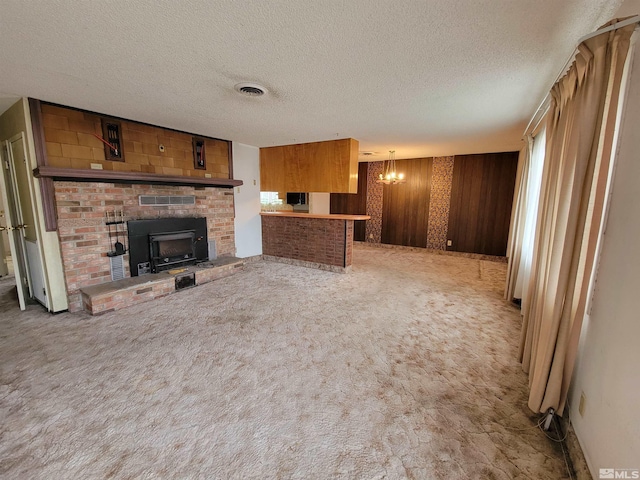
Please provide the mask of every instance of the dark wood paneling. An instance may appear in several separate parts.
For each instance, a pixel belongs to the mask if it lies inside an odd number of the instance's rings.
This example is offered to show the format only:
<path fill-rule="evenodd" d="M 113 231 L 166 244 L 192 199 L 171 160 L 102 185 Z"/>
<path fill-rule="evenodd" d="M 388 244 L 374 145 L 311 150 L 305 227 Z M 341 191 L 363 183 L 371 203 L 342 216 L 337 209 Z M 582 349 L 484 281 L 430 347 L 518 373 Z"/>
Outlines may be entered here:
<path fill-rule="evenodd" d="M 383 213 L 381 243 L 421 247 L 426 247 L 427 241 L 428 218 L 433 158 L 421 158 L 420 159 L 400 160 L 396 162 L 398 172 L 404 173 L 407 179 L 406 184 L 385 185 L 383 195 Z"/>
<path fill-rule="evenodd" d="M 358 178 L 357 193 L 353 194 L 339 193 L 332 193 L 330 196 L 330 214 L 366 214 L 367 184 L 367 173 L 368 163 L 360 162 L 358 168 Z M 366 221 L 360 220 L 354 222 L 354 241 L 365 241 L 366 233 Z"/>
<path fill-rule="evenodd" d="M 29 106 L 36 156 L 36 162 L 38 166 L 44 166 L 48 165 L 48 161 L 42 118 L 41 104 L 40 100 L 29 98 Z M 44 215 L 45 231 L 51 232 L 57 230 L 57 222 L 54 193 L 53 180 L 49 178 L 42 178 L 40 181 L 40 188 Z"/>
<path fill-rule="evenodd" d="M 229 178 L 231 179 L 235 178 L 233 176 L 233 145 L 231 141 L 229 141 L 228 144 L 228 162 L 229 174 Z M 234 209 L 235 207 L 235 202 L 234 204 Z"/>
<path fill-rule="evenodd" d="M 452 241 L 452 246 L 447 250 L 502 256 L 506 255 L 506 250 L 518 159 L 518 152 L 455 156 L 448 231 L 448 239 Z"/>

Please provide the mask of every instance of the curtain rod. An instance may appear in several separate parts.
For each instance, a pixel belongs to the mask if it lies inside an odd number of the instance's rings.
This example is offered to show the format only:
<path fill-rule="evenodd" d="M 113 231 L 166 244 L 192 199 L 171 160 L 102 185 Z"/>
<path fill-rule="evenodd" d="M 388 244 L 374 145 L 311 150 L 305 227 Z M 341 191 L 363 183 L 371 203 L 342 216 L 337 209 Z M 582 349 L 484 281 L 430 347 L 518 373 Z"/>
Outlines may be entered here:
<path fill-rule="evenodd" d="M 548 103 L 550 95 L 550 90 L 565 72 L 573 60 L 577 51 L 577 46 L 571 55 L 555 78 L 549 90 L 538 107 L 535 111 L 525 129 L 522 137 L 526 137 L 532 124 L 537 117 Z M 636 15 L 630 18 L 602 28 L 584 36 L 579 39 L 578 45 L 587 40 L 596 36 L 636 23 L 640 23 L 640 15 Z M 539 119 L 533 128 L 535 129 L 539 123 Z"/>

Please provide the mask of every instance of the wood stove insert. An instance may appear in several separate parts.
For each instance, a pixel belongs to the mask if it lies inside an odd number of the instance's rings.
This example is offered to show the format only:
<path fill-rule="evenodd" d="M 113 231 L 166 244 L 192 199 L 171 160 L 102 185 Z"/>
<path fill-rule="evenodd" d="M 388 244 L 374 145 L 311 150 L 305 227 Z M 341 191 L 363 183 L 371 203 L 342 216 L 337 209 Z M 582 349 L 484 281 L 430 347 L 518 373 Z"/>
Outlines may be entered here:
<path fill-rule="evenodd" d="M 176 267 L 191 265 L 196 263 L 195 250 L 196 239 L 194 229 L 189 231 L 169 232 L 158 233 L 149 235 L 150 262 L 151 272 L 157 272 Z"/>
<path fill-rule="evenodd" d="M 130 255 L 130 266 L 131 276 L 135 276 L 158 272 L 174 268 L 191 265 L 208 260 L 207 233 L 206 218 L 167 218 L 163 219 L 157 219 L 129 221 L 127 225 Z"/>

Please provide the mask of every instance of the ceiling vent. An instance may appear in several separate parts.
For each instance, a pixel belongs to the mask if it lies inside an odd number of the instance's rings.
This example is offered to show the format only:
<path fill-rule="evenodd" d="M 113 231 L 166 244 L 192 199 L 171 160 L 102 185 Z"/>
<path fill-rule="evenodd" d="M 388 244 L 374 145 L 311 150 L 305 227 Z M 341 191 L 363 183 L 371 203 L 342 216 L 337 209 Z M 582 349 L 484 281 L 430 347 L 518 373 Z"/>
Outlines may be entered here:
<path fill-rule="evenodd" d="M 266 88 L 260 85 L 252 83 L 240 83 L 234 86 L 235 90 L 245 95 L 254 97 L 259 96 L 263 96 L 267 92 Z"/>

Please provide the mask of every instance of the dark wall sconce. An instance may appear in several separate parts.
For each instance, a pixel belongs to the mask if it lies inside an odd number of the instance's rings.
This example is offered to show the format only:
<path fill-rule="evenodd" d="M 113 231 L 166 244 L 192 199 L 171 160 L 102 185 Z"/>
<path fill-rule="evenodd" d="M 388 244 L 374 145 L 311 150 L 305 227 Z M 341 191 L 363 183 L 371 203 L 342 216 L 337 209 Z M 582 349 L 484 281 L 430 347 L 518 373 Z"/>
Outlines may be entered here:
<path fill-rule="evenodd" d="M 205 140 L 197 137 L 193 137 L 193 144 L 194 164 L 194 168 L 197 169 L 206 170 L 205 142 Z"/>
<path fill-rule="evenodd" d="M 121 127 L 120 122 L 108 119 L 102 118 L 102 124 L 103 138 L 98 137 L 105 145 L 105 156 L 106 160 L 117 161 L 124 161 L 124 153 L 122 147 Z"/>

